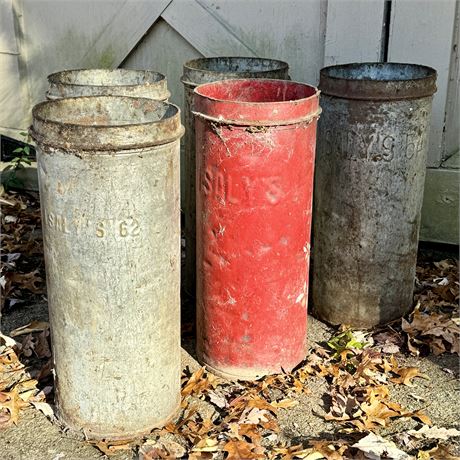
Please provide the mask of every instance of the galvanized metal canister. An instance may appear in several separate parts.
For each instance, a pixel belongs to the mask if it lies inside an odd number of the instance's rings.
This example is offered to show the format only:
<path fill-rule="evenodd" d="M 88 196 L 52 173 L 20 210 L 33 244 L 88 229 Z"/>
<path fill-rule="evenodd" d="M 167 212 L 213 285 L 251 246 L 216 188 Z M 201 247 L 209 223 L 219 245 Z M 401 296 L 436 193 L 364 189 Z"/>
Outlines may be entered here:
<path fill-rule="evenodd" d="M 364 63 L 327 67 L 321 70 L 320 81 L 322 116 L 319 126 L 315 184 L 312 297 L 314 313 L 320 318 L 334 324 L 342 323 L 358 327 L 369 327 L 394 320 L 411 311 L 421 207 L 423 194 L 432 97 L 436 90 L 436 73 L 434 69 L 420 65 L 389 63 Z"/>
<path fill-rule="evenodd" d="M 70 98 L 40 103 L 33 110 L 32 135 L 37 145 L 38 166 L 51 330 L 55 372 L 56 403 L 59 419 L 71 429 L 83 432 L 87 438 L 106 439 L 131 438 L 162 425 L 174 416 L 180 402 L 180 250 L 179 139 L 183 132 L 178 108 L 171 104 L 140 98 L 102 96 L 86 98 Z"/>
<path fill-rule="evenodd" d="M 116 96 L 142 97 L 157 100 L 165 101 L 169 98 L 170 94 L 167 88 L 167 78 L 162 74 L 154 71 L 146 70 L 116 69 L 81 69 L 77 70 L 67 70 L 54 73 L 48 76 L 49 88 L 46 96 L 48 100 L 58 99 L 68 97 L 111 95 Z"/>
<path fill-rule="evenodd" d="M 292 369 L 305 358 L 311 211 L 316 130 L 316 120 L 319 115 L 318 92 L 313 86 L 288 81 L 243 79 L 210 83 L 196 87 L 194 105 L 197 157 L 197 350 L 199 359 L 217 374 L 236 379 L 253 379 L 264 375 Z"/>
<path fill-rule="evenodd" d="M 202 58 L 189 61 L 184 64 L 182 80 L 184 87 L 184 122 L 186 131 L 184 136 L 183 197 L 182 209 L 184 214 L 184 220 L 186 247 L 186 257 L 184 271 L 182 277 L 182 285 L 184 293 L 194 297 L 196 284 L 196 164 L 194 119 L 191 112 L 194 89 L 199 85 L 210 82 L 230 79 L 253 78 L 279 79 L 284 80 L 289 79 L 288 73 L 289 67 L 286 62 L 272 59 L 244 57 L 214 57 L 212 58 Z"/>

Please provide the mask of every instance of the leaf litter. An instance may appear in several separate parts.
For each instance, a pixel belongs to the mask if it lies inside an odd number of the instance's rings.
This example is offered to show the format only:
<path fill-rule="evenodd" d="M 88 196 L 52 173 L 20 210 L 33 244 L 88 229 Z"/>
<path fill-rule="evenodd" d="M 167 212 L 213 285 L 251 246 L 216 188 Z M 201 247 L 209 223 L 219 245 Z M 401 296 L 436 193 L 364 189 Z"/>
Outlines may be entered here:
<path fill-rule="evenodd" d="M 306 459 L 310 460 L 371 459 L 417 459 L 456 458 L 444 443 L 460 435 L 458 429 L 433 426 L 423 407 L 412 412 L 391 398 L 391 389 L 393 385 L 414 386 L 421 379 L 429 378 L 416 367 L 404 367 L 399 364 L 397 356 L 406 353 L 416 355 L 458 353 L 460 325 L 458 308 L 459 292 L 457 260 L 447 259 L 437 262 L 423 261 L 417 265 L 417 287 L 414 297 L 416 306 L 413 312 L 401 321 L 370 332 L 353 330 L 345 325 L 339 328 L 326 344 L 317 345 L 310 349 L 305 361 L 292 372 L 265 377 L 254 382 L 230 382 L 216 377 L 203 367 L 192 374 L 187 367 L 182 374 L 182 400 L 180 416 L 161 430 L 154 430 L 144 442 L 98 442 L 93 444 L 106 455 L 115 455 L 122 451 L 134 450 L 141 460 L 162 458 L 217 459 Z M 52 394 L 52 368 L 49 329 L 47 322 L 34 321 L 11 332 L 10 336 L 0 335 L 0 429 L 18 423 L 22 409 L 32 406 L 53 419 Z M 33 194 L 8 193 L 1 196 L 7 213 L 2 215 L 2 249 L 0 283 L 2 290 L 2 307 L 8 310 L 42 300 L 45 293 L 44 273 L 38 197 Z M 329 407 L 323 418 L 335 426 L 333 440 L 309 440 L 297 444 L 282 432 L 279 422 L 280 411 L 288 411 L 299 405 L 299 397 L 310 394 L 309 383 L 312 378 L 324 379 L 328 387 Z M 379 436 L 379 431 L 394 420 L 410 418 L 419 422 L 419 429 L 399 433 L 391 438 Z M 207 415 L 200 409 L 200 401 L 214 409 Z M 417 401 L 424 404 L 424 398 L 412 394 Z"/>

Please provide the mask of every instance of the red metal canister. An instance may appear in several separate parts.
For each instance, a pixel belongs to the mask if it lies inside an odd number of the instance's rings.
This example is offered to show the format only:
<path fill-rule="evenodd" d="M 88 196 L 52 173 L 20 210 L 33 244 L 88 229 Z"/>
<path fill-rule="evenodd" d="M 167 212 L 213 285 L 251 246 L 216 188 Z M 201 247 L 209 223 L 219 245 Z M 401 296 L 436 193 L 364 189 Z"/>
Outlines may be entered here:
<path fill-rule="evenodd" d="M 232 379 L 253 379 L 263 375 L 292 369 L 305 357 L 312 194 L 316 132 L 316 122 L 320 112 L 317 89 L 308 85 L 289 81 L 254 79 L 221 81 L 202 85 L 195 89 L 194 112 L 196 119 L 197 191 L 197 350 L 200 360 L 216 373 Z"/>

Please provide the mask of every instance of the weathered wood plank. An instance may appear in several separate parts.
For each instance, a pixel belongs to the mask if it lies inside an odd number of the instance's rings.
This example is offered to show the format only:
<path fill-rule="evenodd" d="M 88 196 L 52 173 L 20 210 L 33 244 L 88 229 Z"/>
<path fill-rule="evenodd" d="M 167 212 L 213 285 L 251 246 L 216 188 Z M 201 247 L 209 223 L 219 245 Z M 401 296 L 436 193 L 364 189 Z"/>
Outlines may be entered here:
<path fill-rule="evenodd" d="M 117 67 L 147 32 L 171 0 L 107 0 L 96 2 L 88 0 L 75 0 L 71 2 L 51 0 L 23 0 L 14 4 L 18 11 L 19 39 L 19 63 L 20 71 L 24 78 L 23 86 L 27 87 L 31 100 L 23 103 L 28 114 L 32 106 L 43 99 L 47 86 L 46 76 L 55 71 L 72 68 L 99 67 Z M 31 122 L 29 116 L 20 127 L 25 127 Z"/>
<path fill-rule="evenodd" d="M 459 35 L 460 13 L 460 3 L 457 1 L 455 20 L 454 33 L 450 66 L 449 79 L 447 94 L 446 117 L 445 135 L 444 140 L 443 159 L 451 156 L 453 152 L 457 151 L 460 147 L 459 120 L 460 93 L 459 68 Z"/>
<path fill-rule="evenodd" d="M 13 11 L 12 0 L 0 0 L 0 53 L 17 54 L 18 50 L 17 45 L 14 27 L 14 20 Z"/>
<path fill-rule="evenodd" d="M 151 69 L 162 73 L 167 76 L 168 87 L 171 93 L 170 101 L 182 107 L 183 99 L 183 86 L 180 80 L 182 75 L 182 66 L 185 61 L 203 56 L 198 50 L 197 50 L 183 37 L 163 19 L 159 19 L 149 32 L 123 62 L 122 67 L 135 69 L 140 68 Z"/>
<path fill-rule="evenodd" d="M 24 125 L 24 120 L 27 116 L 26 112 L 27 108 L 27 101 L 22 99 L 21 86 L 18 63 L 18 56 L 14 54 L 6 54 L 0 53 L 0 106 L 3 110 L 0 110 L 0 128 L 16 128 Z"/>
<path fill-rule="evenodd" d="M 184 37 L 188 42 L 205 56 L 228 55 L 257 56 L 254 50 L 245 44 L 220 17 L 213 13 L 213 10 L 206 5 L 206 3 L 199 0 L 173 0 L 163 13 L 162 17 Z"/>
<path fill-rule="evenodd" d="M 25 117 L 27 119 L 27 93 L 23 92 L 21 82 L 19 64 L 19 53 L 14 25 L 15 20 L 12 0 L 0 0 L 0 108 L 0 130 L 5 132 L 23 125 Z M 19 132 L 15 132 L 14 137 L 20 138 Z"/>
<path fill-rule="evenodd" d="M 426 177 L 424 198 L 422 210 L 422 214 L 420 234 L 420 240 L 453 244 L 459 245 L 459 188 L 460 170 L 439 168 L 428 168 Z"/>
<path fill-rule="evenodd" d="M 332 65 L 353 62 L 380 61 L 382 49 L 382 36 L 384 17 L 384 0 L 328 0 L 327 11 L 326 36 L 324 54 L 324 65 Z"/>
<path fill-rule="evenodd" d="M 290 0 L 286 1 L 268 0 L 199 0 L 201 5 L 205 6 L 210 15 L 222 23 L 251 50 L 252 54 L 247 53 L 243 55 L 252 55 L 283 60 L 288 62 L 290 66 L 290 74 L 293 80 L 317 84 L 319 71 L 322 65 L 324 42 L 325 16 L 324 11 L 326 6 L 324 0 Z M 226 46 L 223 42 L 226 38 L 215 35 L 208 35 L 207 40 L 214 41 L 222 46 Z M 233 49 L 232 55 L 243 54 Z M 231 49 L 225 52 L 230 54 Z"/>
<path fill-rule="evenodd" d="M 436 69 L 438 73 L 437 84 L 438 90 L 434 97 L 428 156 L 428 165 L 436 167 L 440 165 L 443 157 L 443 135 L 448 81 L 455 13 L 456 0 L 393 0 L 392 4 L 388 55 L 390 62 L 408 62 L 428 65 Z"/>
<path fill-rule="evenodd" d="M 127 0 L 122 3 L 111 20 L 110 26 L 105 28 L 93 43 L 93 47 L 97 49 L 104 49 L 111 44 L 115 49 L 115 56 L 113 57 L 112 66 L 117 67 L 128 55 L 159 17 L 164 10 L 173 0 L 157 0 L 153 1 L 143 0 Z M 83 62 L 91 55 L 92 51 L 90 48 L 82 57 Z"/>

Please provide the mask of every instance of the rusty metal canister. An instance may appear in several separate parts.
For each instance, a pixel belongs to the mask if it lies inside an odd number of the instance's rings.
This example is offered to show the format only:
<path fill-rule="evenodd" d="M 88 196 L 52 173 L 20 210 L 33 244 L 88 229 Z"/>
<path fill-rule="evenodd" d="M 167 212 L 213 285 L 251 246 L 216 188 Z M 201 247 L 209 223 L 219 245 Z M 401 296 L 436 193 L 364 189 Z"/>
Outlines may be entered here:
<path fill-rule="evenodd" d="M 31 134 L 37 145 L 38 167 L 52 344 L 55 374 L 57 417 L 70 429 L 84 433 L 87 438 L 121 439 L 131 438 L 164 424 L 174 416 L 180 404 L 180 224 L 179 163 L 181 127 L 179 110 L 175 105 L 143 98 L 101 96 L 63 99 L 41 103 L 34 107 Z"/>
<path fill-rule="evenodd" d="M 346 324 L 358 327 L 369 327 L 394 320 L 411 310 L 415 273 L 421 207 L 423 195 L 432 98 L 436 90 L 436 73 L 434 69 L 419 65 L 392 63 L 363 63 L 333 66 L 322 69 L 320 75 L 321 105 L 323 111 L 318 130 L 318 144 L 316 164 L 312 270 L 312 291 L 313 311 L 320 318 L 334 324 Z"/>
<path fill-rule="evenodd" d="M 167 78 L 162 74 L 154 71 L 146 70 L 118 69 L 79 69 L 75 70 L 67 70 L 54 73 L 48 76 L 49 88 L 46 95 L 48 100 L 58 99 L 68 97 L 93 96 L 123 96 L 148 98 L 156 100 L 165 101 L 169 98 L 170 94 L 167 88 Z"/>
<path fill-rule="evenodd" d="M 288 71 L 290 66 L 285 62 L 272 59 L 248 57 L 213 57 L 192 60 L 185 63 L 183 69 L 182 83 L 184 84 L 184 124 L 186 129 L 183 141 L 184 149 L 183 181 L 182 185 L 184 189 L 182 194 L 183 200 L 182 208 L 184 215 L 184 231 L 186 244 L 185 251 L 186 256 L 184 270 L 182 277 L 182 284 L 183 292 L 190 296 L 195 298 L 196 278 L 196 193 L 195 186 L 196 166 L 194 118 L 191 112 L 194 89 L 199 85 L 206 83 L 230 79 L 253 78 L 278 79 L 284 80 L 289 79 Z"/>
<path fill-rule="evenodd" d="M 294 82 L 268 79 L 242 79 L 203 84 L 195 89 L 194 111 L 195 117 L 197 166 L 197 351 L 199 359 L 217 374 L 234 379 L 253 379 L 264 375 L 292 369 L 305 357 L 312 193 L 317 119 L 319 115 L 318 92 L 313 86 Z"/>

